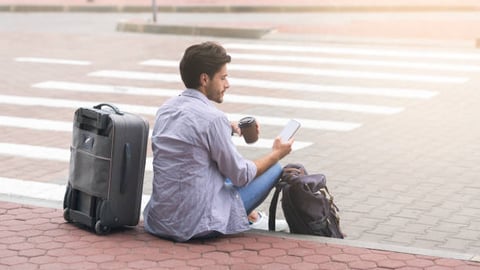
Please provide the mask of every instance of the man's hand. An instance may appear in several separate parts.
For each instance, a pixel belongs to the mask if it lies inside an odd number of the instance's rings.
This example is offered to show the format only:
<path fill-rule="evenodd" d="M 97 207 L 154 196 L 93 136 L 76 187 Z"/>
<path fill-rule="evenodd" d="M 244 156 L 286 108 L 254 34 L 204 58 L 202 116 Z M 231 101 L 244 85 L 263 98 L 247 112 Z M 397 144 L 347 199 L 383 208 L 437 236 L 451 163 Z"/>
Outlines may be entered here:
<path fill-rule="evenodd" d="M 241 133 L 241 129 L 240 129 L 237 121 L 231 121 L 232 135 L 235 134 L 237 134 L 241 136 L 242 135 Z"/>
<path fill-rule="evenodd" d="M 237 121 L 231 121 L 230 124 L 231 122 L 232 135 L 235 134 L 239 134 L 237 135 L 242 136 L 242 134 L 241 129 L 240 129 Z M 260 128 L 258 122 L 256 122 L 256 127 L 258 135 L 260 132 Z"/>
<path fill-rule="evenodd" d="M 257 168 L 257 172 L 256 176 L 263 174 L 267 169 L 279 161 L 291 152 L 294 140 L 293 138 L 286 142 L 282 142 L 281 137 L 277 136 L 274 141 L 271 152 L 261 158 L 254 161 Z"/>
<path fill-rule="evenodd" d="M 274 141 L 272 148 L 273 152 L 279 155 L 278 158 L 278 160 L 280 160 L 290 153 L 292 151 L 292 147 L 294 140 L 294 138 L 292 138 L 288 141 L 287 142 L 283 142 L 279 136 L 277 136 Z"/>

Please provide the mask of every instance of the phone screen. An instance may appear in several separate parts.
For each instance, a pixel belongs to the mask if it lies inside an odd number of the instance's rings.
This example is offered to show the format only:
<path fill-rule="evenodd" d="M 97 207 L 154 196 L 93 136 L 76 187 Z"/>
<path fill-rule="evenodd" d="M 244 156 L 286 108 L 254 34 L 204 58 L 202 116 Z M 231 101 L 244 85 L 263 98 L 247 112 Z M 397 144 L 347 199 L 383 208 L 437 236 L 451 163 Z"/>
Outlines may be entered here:
<path fill-rule="evenodd" d="M 279 135 L 282 141 L 285 142 L 291 139 L 300 127 L 301 126 L 299 122 L 295 120 L 291 119 L 284 128 Z"/>

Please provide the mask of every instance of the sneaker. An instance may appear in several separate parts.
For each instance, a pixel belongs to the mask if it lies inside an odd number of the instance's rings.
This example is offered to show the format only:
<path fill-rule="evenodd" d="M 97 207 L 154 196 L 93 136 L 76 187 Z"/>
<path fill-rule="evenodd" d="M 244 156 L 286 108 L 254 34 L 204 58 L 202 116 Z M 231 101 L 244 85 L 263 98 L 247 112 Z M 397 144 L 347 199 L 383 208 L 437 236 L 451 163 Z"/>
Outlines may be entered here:
<path fill-rule="evenodd" d="M 268 230 L 269 217 L 264 213 L 259 211 L 258 210 L 258 214 L 259 218 L 254 222 L 250 224 L 250 228 L 254 229 L 263 230 Z M 285 219 L 276 219 L 275 222 L 275 231 L 282 232 L 287 232 L 289 231 L 288 224 Z"/>

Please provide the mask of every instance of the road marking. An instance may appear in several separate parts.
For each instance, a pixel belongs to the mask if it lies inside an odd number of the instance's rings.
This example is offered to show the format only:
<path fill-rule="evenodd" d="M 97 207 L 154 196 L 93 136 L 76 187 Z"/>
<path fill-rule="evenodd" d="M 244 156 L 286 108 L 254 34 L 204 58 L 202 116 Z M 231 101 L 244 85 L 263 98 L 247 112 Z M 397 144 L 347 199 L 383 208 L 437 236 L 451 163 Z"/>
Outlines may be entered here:
<path fill-rule="evenodd" d="M 46 98 L 0 95 L 0 104 L 12 104 L 22 106 L 37 106 L 63 108 L 74 109 L 81 107 L 92 107 L 99 104 L 96 102 L 91 102 L 75 100 L 56 99 Z M 325 121 L 301 118 L 295 118 L 302 123 L 302 128 L 305 128 L 321 130 L 321 129 L 337 131 L 349 131 L 361 126 L 360 123 L 345 122 Z M 228 119 L 232 121 L 236 121 L 246 116 L 253 116 L 263 125 L 281 126 L 282 127 L 288 122 L 290 118 L 280 117 L 273 117 L 258 115 L 234 114 L 226 114 Z M 156 107 L 142 106 L 115 103 L 115 105 L 123 111 L 133 113 L 148 115 L 155 115 L 158 108 Z"/>
<path fill-rule="evenodd" d="M 73 128 L 73 123 L 71 122 L 49 120 L 47 121 L 41 119 L 16 117 L 0 116 L 0 126 L 7 126 L 21 128 L 40 130 L 52 130 L 62 132 L 71 132 Z M 60 161 L 65 161 L 65 158 L 70 158 L 70 150 L 61 150 L 57 148 L 38 146 L 33 146 L 17 144 L 0 143 L 0 153 L 7 154 L 14 154 L 17 152 L 21 152 L 17 155 L 33 158 L 40 158 L 47 154 L 50 159 Z M 263 148 L 267 149 L 272 147 L 273 143 L 273 139 L 264 139 L 260 138 L 255 144 L 247 144 L 242 137 L 232 136 L 233 143 L 240 147 L 259 148 Z M 298 150 L 312 145 L 314 143 L 301 141 L 294 141 L 293 150 Z M 151 137 L 151 130 L 148 136 Z M 24 147 L 29 147 L 29 149 L 25 149 Z"/>
<path fill-rule="evenodd" d="M 480 53 L 463 53 L 440 51 L 412 50 L 405 50 L 385 49 L 375 48 L 371 49 L 361 48 L 336 47 L 322 46 L 300 46 L 286 45 L 264 44 L 252 44 L 232 43 L 228 43 L 223 45 L 226 49 L 251 50 L 285 52 L 316 53 L 341 54 L 367 56 L 378 56 L 399 57 L 403 58 L 408 57 L 418 58 L 439 59 L 466 60 L 480 60 Z"/>
<path fill-rule="evenodd" d="M 154 96 L 162 96 L 169 97 L 178 95 L 182 91 L 168 89 L 146 88 L 135 87 L 92 84 L 74 83 L 70 82 L 52 81 L 47 81 L 32 85 L 32 87 L 44 89 L 49 89 L 71 91 L 76 91 L 102 93 L 109 93 Z M 298 118 L 304 128 L 339 131 L 349 131 L 357 128 L 362 125 L 359 123 L 339 121 L 317 120 L 302 118 Z M 253 102 L 250 104 L 258 104 L 258 100 L 262 100 L 264 102 L 262 97 L 252 96 L 246 96 L 228 95 L 225 102 L 240 102 L 244 103 Z M 288 120 L 285 118 L 262 116 L 255 116 L 260 123 L 278 126 L 283 126 Z M 279 101 L 285 105 L 283 106 L 291 106 L 298 103 L 294 100 L 288 100 L 288 102 L 282 99 L 274 100 L 267 98 L 273 103 L 272 106 L 277 106 L 276 102 Z M 227 114 L 229 119 L 240 119 L 248 115 L 240 114 Z M 247 99 L 244 102 L 243 98 Z"/>
<path fill-rule="evenodd" d="M 38 83 L 31 85 L 35 88 L 66 91 L 79 92 L 101 93 L 124 94 L 133 95 L 148 96 L 152 96 L 173 97 L 179 95 L 182 91 L 174 89 L 156 88 L 148 88 L 128 86 L 113 85 L 93 84 L 78 83 L 62 81 L 46 81 Z"/>
<path fill-rule="evenodd" d="M 70 60 L 66 59 L 57 59 L 49 58 L 29 57 L 18 57 L 14 59 L 16 60 L 14 61 L 21 62 L 39 63 L 48 64 L 53 64 L 74 65 L 80 65 L 84 66 L 87 65 L 91 65 L 91 62 L 87 61 Z"/>
<path fill-rule="evenodd" d="M 395 80 L 420 82 L 437 83 L 464 83 L 468 81 L 469 77 L 441 76 L 415 75 L 409 75 L 396 73 L 374 72 L 356 71 L 348 70 L 328 69 L 310 68 L 274 65 L 263 65 L 241 64 L 228 64 L 228 70 L 235 70 L 253 72 L 276 73 L 303 75 L 321 76 L 345 78 L 370 79 L 379 80 Z M 178 67 L 178 62 L 176 61 L 153 59 L 155 60 L 148 60 L 141 63 L 143 65 L 169 67 Z"/>
<path fill-rule="evenodd" d="M 63 132 L 64 131 L 71 131 L 73 126 L 71 122 L 65 122 L 49 120 L 45 120 L 32 118 L 25 118 L 6 116 L 0 116 L 0 126 L 8 126 L 21 128 L 25 128 L 37 130 L 42 130 L 59 131 Z"/>
<path fill-rule="evenodd" d="M 402 107 L 395 107 L 381 106 L 361 104 L 345 103 L 331 102 L 317 102 L 317 109 L 333 110 L 337 110 L 355 112 L 365 113 L 380 114 L 392 114 L 399 113 L 405 109 Z M 101 70 L 87 74 L 90 76 L 103 77 L 125 79 L 147 80 L 151 80 L 171 82 L 178 81 L 178 75 L 170 74 L 155 73 L 139 72 L 125 71 L 111 70 Z"/>
<path fill-rule="evenodd" d="M 389 61 L 377 60 L 355 59 L 338 58 L 330 57 L 300 56 L 294 55 L 296 56 L 264 54 L 229 53 L 235 60 L 239 59 L 243 60 L 258 61 L 286 62 L 324 64 L 344 65 L 357 66 L 380 67 L 399 68 L 433 70 L 455 71 L 460 72 L 476 72 L 480 71 L 480 65 L 464 65 L 448 63 L 423 62 L 405 61 Z"/>
<path fill-rule="evenodd" d="M 249 79 L 244 79 L 234 78 L 230 80 L 233 84 L 253 88 L 274 89 L 285 90 L 295 92 L 329 93 L 353 95 L 366 95 L 386 97 L 399 98 L 428 99 L 436 96 L 439 92 L 424 90 L 403 89 L 397 88 L 362 87 L 341 86 L 335 85 L 323 85 L 303 83 L 296 83 L 277 81 L 273 81 Z"/>
<path fill-rule="evenodd" d="M 411 98 L 428 99 L 437 95 L 438 93 L 434 91 L 424 90 L 387 88 L 359 87 L 342 86 L 300 83 L 281 81 L 257 80 L 253 79 L 229 78 L 231 85 L 242 86 L 251 88 L 255 88 L 279 90 L 285 90 L 295 92 L 329 93 L 355 95 L 367 95 L 402 98 Z M 138 72 L 111 70 L 103 70 L 87 74 L 90 76 L 116 78 L 125 78 L 139 80 L 148 80 L 179 83 L 181 82 L 180 76 L 172 73 L 158 73 Z"/>
<path fill-rule="evenodd" d="M 69 161 L 70 157 L 70 150 L 59 148 L 41 146 L 27 145 L 23 144 L 5 143 L 0 143 L 0 155 L 7 155 L 18 156 L 26 158 L 47 160 L 64 162 Z"/>
<path fill-rule="evenodd" d="M 224 98 L 225 103 L 233 103 L 248 104 L 299 108 L 322 109 L 333 110 L 337 109 L 346 111 L 361 112 L 380 113 L 384 111 L 388 113 L 395 113 L 401 111 L 401 108 L 396 108 L 376 106 L 351 104 L 339 103 L 331 103 L 306 100 L 276 98 L 270 97 L 228 94 Z M 32 85 L 32 87 L 46 89 L 70 91 L 95 92 L 128 94 L 135 95 L 142 95 L 163 96 L 168 97 L 177 96 L 182 91 L 165 89 L 143 88 L 124 86 L 120 88 L 116 86 L 105 85 L 85 84 L 65 82 L 48 81 Z"/>
<path fill-rule="evenodd" d="M 52 130 L 62 132 L 71 132 L 73 128 L 73 122 L 46 120 L 30 118 L 0 116 L 0 126 L 4 126 L 40 130 Z M 273 144 L 273 139 L 264 139 L 260 138 L 255 144 L 246 144 L 242 137 L 232 136 L 232 139 L 235 145 L 242 147 L 257 148 L 271 148 Z M 39 146 L 40 148 L 36 147 L 32 147 L 33 150 L 26 151 L 25 155 L 34 155 L 31 157 L 35 157 L 38 155 L 42 155 L 41 151 L 49 152 L 48 148 L 43 149 Z M 5 148 L 0 150 L 0 153 L 9 154 L 15 152 L 15 144 L 3 144 Z M 298 150 L 309 146 L 313 144 L 311 142 L 295 141 L 294 146 L 294 150 Z M 66 155 L 64 152 L 54 150 L 51 154 L 53 155 L 53 160 L 59 160 L 54 157 Z M 151 137 L 151 129 L 148 136 Z M 61 162 L 64 159 L 60 158 Z M 36 151 L 37 148 L 40 151 Z"/>
<path fill-rule="evenodd" d="M 180 83 L 181 79 L 179 74 L 169 73 L 162 73 L 140 72 L 127 71 L 115 70 L 102 70 L 89 73 L 88 76 L 101 77 L 111 78 L 126 79 L 142 80 L 153 81 L 159 81 L 175 83 Z"/>
<path fill-rule="evenodd" d="M 311 129 L 319 130 L 342 131 L 350 131 L 360 127 L 363 124 L 358 123 L 321 120 L 316 120 L 296 117 L 294 118 L 302 124 L 302 129 L 306 128 Z M 284 127 L 290 118 L 274 117 L 257 115 L 253 115 L 261 125 L 266 124 L 274 126 Z M 242 114 L 227 114 L 229 119 L 239 119 L 252 115 Z"/>
<path fill-rule="evenodd" d="M 0 143 L 0 155 L 14 156 L 32 159 L 48 160 L 53 161 L 66 162 L 70 162 L 70 150 L 68 149 L 51 147 L 31 145 L 10 143 Z M 273 139 L 259 139 L 255 144 L 247 145 L 241 137 L 232 137 L 233 142 L 238 146 L 243 147 L 267 149 L 271 149 L 273 143 Z M 295 141 L 292 147 L 292 151 L 296 151 L 310 146 L 314 143 L 309 142 Z M 147 156 L 145 168 L 146 171 L 153 171 L 152 163 L 154 158 Z"/>
<path fill-rule="evenodd" d="M 66 189 L 66 184 L 57 184 L 40 182 L 29 180 L 10 178 L 0 177 L 0 194 L 4 195 L 8 198 L 24 198 L 35 199 L 31 201 L 34 203 L 40 203 L 40 201 L 47 201 L 55 204 L 56 205 L 62 205 Z M 144 209 L 150 198 L 150 195 L 146 194 L 143 194 L 142 197 L 141 209 Z M 69 181 L 65 178 L 65 182 Z"/>
<path fill-rule="evenodd" d="M 245 142 L 243 137 L 236 136 L 232 136 L 233 143 L 237 146 L 243 147 L 254 148 L 271 149 L 273 145 L 274 140 L 272 139 L 265 139 L 259 138 L 258 141 L 253 144 L 248 144 Z M 295 140 L 294 144 L 292 146 L 292 151 L 296 151 L 310 146 L 314 144 L 311 142 L 299 141 Z"/>
<path fill-rule="evenodd" d="M 66 185 L 38 182 L 34 181 L 24 180 L 9 178 L 0 177 L 0 193 L 8 196 L 17 197 L 24 197 L 36 199 L 41 200 L 53 201 L 62 203 L 66 188 Z"/>
<path fill-rule="evenodd" d="M 82 101 L 78 100 L 58 99 L 35 97 L 16 96 L 10 95 L 0 95 L 0 104 L 11 104 L 23 106 L 33 106 L 52 107 L 61 108 L 76 109 L 80 107 L 92 107 L 98 105 L 98 102 Z M 155 115 L 158 108 L 154 107 L 134 105 L 124 104 L 116 104 L 116 105 L 124 111 L 129 112 L 148 115 Z"/>

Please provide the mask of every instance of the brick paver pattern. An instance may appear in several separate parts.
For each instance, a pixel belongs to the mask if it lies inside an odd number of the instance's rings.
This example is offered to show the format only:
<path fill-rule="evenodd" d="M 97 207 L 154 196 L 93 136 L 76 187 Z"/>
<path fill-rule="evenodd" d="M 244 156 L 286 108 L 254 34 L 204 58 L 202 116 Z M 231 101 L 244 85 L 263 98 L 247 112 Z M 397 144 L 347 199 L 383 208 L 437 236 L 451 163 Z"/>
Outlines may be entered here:
<path fill-rule="evenodd" d="M 62 214 L 62 210 L 29 206 L 12 203 L 0 202 L 0 269 L 144 269 L 303 269 L 456 269 L 480 269 L 480 263 L 368 249 L 267 236 L 254 233 L 247 233 L 204 241 L 196 241 L 185 243 L 177 243 L 155 237 L 145 232 L 141 226 L 113 232 L 106 236 L 98 236 L 91 232 L 65 222 Z"/>

